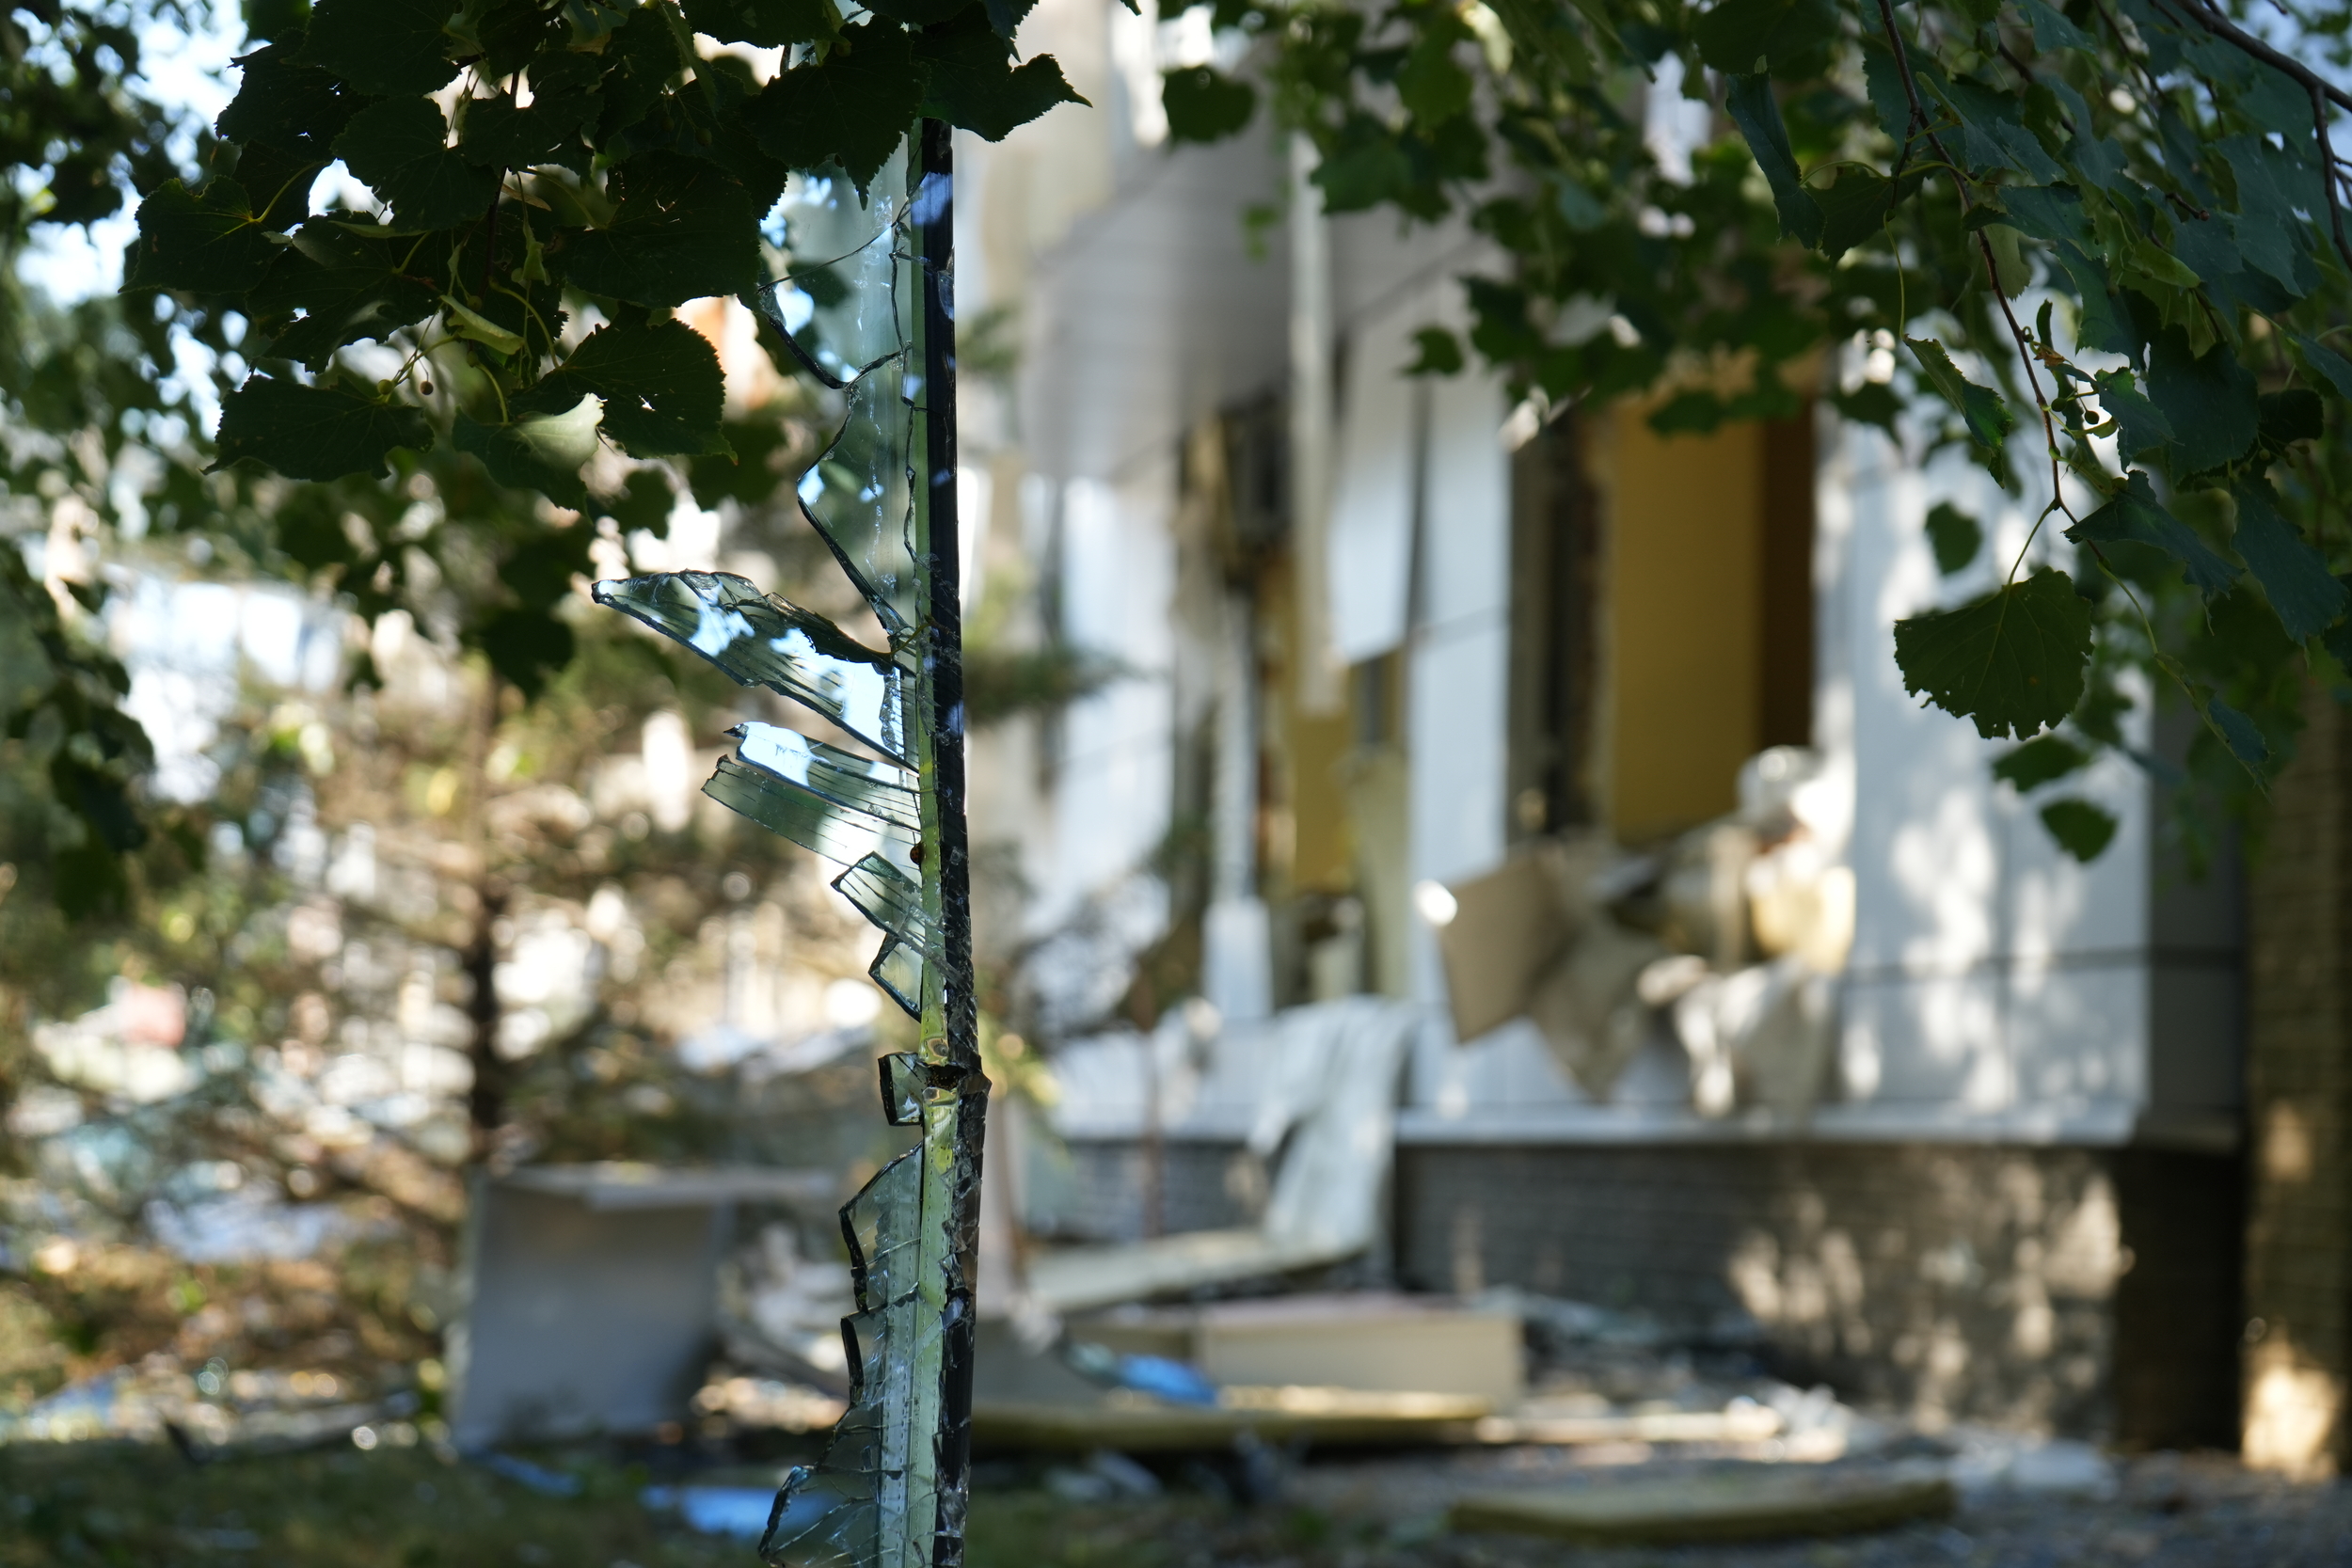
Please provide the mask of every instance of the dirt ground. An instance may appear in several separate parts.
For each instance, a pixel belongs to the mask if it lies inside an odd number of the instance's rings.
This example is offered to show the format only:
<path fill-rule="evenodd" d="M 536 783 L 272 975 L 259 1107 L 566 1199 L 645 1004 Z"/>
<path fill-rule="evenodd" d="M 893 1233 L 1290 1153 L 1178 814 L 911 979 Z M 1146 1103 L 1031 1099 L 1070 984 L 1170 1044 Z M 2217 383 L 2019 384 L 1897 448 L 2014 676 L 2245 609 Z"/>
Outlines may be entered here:
<path fill-rule="evenodd" d="M 1467 1490 L 1674 1480 L 1738 1462 L 1567 1449 L 1521 1449 L 1305 1459 L 1160 1465 L 992 1463 L 978 1472 L 968 1558 L 972 1568 L 1628 1568 L 1643 1565 L 1740 1568 L 2296 1568 L 2352 1564 L 2352 1487 L 2294 1484 L 2247 1474 L 2223 1457 L 2161 1455 L 2120 1464 L 2112 1497 L 2010 1492 L 1968 1495 L 1953 1517 L 1873 1535 L 1718 1546 L 1592 1549 L 1528 1538 L 1449 1533 L 1444 1508 Z M 195 1467 L 167 1448 L 88 1445 L 0 1448 L 0 1568 L 92 1564 L 355 1568 L 751 1568 L 748 1543 L 692 1534 L 641 1498 L 651 1482 L 768 1484 L 775 1465 L 702 1467 L 681 1454 L 575 1452 L 536 1456 L 579 1483 L 575 1497 L 552 1497 L 424 1447 L 225 1458 Z"/>

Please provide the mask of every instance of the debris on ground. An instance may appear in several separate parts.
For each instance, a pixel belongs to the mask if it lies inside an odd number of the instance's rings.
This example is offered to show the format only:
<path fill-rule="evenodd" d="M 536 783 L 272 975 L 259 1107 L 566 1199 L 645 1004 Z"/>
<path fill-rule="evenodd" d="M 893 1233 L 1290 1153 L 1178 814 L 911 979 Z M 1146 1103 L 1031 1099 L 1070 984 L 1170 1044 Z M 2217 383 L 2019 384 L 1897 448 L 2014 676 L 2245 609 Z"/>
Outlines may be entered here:
<path fill-rule="evenodd" d="M 814 1455 L 815 1439 L 740 1433 L 723 1441 L 610 1443 L 506 1456 L 573 1482 L 572 1496 L 551 1496 L 441 1446 L 336 1447 L 256 1456 L 238 1449 L 193 1465 L 166 1443 L 0 1444 L 0 1568 L 57 1568 L 90 1561 L 301 1563 L 302 1568 L 542 1568 L 563 1562 L 593 1568 L 740 1568 L 750 1516 L 788 1465 Z M 1209 1456 L 1097 1454 L 982 1464 L 976 1473 L 967 1564 L 979 1568 L 1559 1568 L 1564 1544 L 1546 1536 L 1454 1530 L 1448 1513 L 1464 1497 L 1677 1489 L 1694 1497 L 1760 1472 L 1813 1477 L 1823 1485 L 1962 1454 L 1769 1465 L 1694 1444 L 1673 1450 L 1630 1443 L 1612 1446 L 1471 1448 L 1367 1457 L 1261 1449 Z M 2352 1560 L 2352 1490 L 2248 1473 L 2227 1456 L 2163 1454 L 2111 1460 L 2112 1493 L 2088 1497 L 2016 1485 L 1959 1493 L 1956 1513 L 1864 1535 L 1671 1547 L 1676 1568 L 2328 1568 Z M 1661 1547 L 1576 1546 L 1576 1568 L 1657 1568 Z"/>

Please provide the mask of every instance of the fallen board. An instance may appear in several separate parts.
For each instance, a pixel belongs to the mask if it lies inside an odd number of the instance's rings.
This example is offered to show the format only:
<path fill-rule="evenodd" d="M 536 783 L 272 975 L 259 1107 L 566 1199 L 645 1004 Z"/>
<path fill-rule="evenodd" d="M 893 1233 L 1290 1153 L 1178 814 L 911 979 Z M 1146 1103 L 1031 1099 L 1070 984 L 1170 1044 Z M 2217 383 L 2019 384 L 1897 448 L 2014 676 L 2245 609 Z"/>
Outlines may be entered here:
<path fill-rule="evenodd" d="M 1668 1544 L 1848 1534 L 1888 1528 L 1917 1520 L 1947 1516 L 1956 1505 L 1953 1486 L 1944 1475 L 1915 1472 L 1838 1473 L 1794 1466 L 1761 1466 L 1661 1482 L 1606 1483 L 1572 1489 L 1487 1493 L 1467 1497 L 1454 1503 L 1448 1521 L 1454 1530 L 1549 1536 L 1586 1544 Z"/>
<path fill-rule="evenodd" d="M 1164 1405 L 1133 1396 L 1088 1405 L 976 1401 L 972 1418 L 973 1441 L 980 1449 L 1086 1451 L 1104 1448 L 1130 1453 L 1200 1451 L 1228 1448 L 1247 1432 L 1269 1441 L 1363 1446 L 1474 1443 L 1477 1423 L 1492 1407 L 1484 1400 L 1432 1394 L 1386 1394 L 1335 1389 L 1225 1389 L 1225 1402 L 1216 1406 Z"/>
<path fill-rule="evenodd" d="M 1216 1408 L 1162 1404 L 1141 1396 L 1118 1394 L 1074 1402 L 991 1398 L 975 1401 L 974 1441 L 993 1449 L 1169 1451 L 1223 1448 L 1245 1430 L 1270 1438 L 1350 1445 L 1580 1446 L 1616 1443 L 1750 1443 L 1772 1439 L 1783 1429 L 1780 1416 L 1767 1408 L 1563 1418 L 1496 1415 L 1483 1399 L 1444 1394 L 1372 1392 L 1322 1387 L 1228 1387 Z"/>

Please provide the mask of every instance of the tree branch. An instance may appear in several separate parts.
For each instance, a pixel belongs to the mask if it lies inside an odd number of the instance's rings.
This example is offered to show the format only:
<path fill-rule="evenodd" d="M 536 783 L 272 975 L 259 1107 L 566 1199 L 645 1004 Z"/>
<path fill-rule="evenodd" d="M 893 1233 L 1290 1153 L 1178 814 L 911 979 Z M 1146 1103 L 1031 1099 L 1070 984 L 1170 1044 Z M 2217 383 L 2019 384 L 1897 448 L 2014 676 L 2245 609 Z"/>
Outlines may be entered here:
<path fill-rule="evenodd" d="M 1997 261 L 1981 228 L 1975 236 L 1993 293 L 2010 331 L 2045 433 L 2045 446 L 2052 469 L 2053 505 L 2074 515 L 2063 500 L 2059 449 L 2049 402 L 2042 393 L 2030 341 L 2017 321 L 1998 274 Z M 1944 148 L 1920 98 L 1907 49 L 1893 11 L 1892 0 L 1878 0 L 1878 7 L 1915 122 L 1927 125 L 1926 135 L 1936 155 L 1950 169 L 1965 211 L 1974 206 L 1966 173 Z"/>
<path fill-rule="evenodd" d="M 2323 161 L 2322 184 L 2327 198 L 2332 236 L 2339 253 L 2344 260 L 2348 268 L 2352 268 L 2352 245 L 2347 243 L 2335 156 L 2330 141 L 2328 101 L 2315 87 L 2312 91 L 2314 129 Z"/>
<path fill-rule="evenodd" d="M 2298 61 L 2240 27 L 2202 0 L 2178 0 L 2187 14 L 2206 31 L 2229 42 L 2253 57 L 2289 76 L 2316 98 L 2324 94 L 2326 99 L 2347 110 L 2352 110 L 2352 97 Z"/>

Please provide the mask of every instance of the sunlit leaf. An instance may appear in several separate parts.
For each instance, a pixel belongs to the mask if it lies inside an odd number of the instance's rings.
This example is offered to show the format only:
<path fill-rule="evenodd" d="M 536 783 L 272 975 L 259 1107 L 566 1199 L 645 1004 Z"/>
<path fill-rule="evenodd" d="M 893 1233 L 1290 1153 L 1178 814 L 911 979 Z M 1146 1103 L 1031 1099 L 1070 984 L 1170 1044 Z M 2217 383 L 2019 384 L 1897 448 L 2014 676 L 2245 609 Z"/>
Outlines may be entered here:
<path fill-rule="evenodd" d="M 595 454 L 601 406 L 596 397 L 584 395 L 574 408 L 561 413 L 526 415 L 506 425 L 485 425 L 460 412 L 455 420 L 453 437 L 456 448 L 480 459 L 495 480 L 514 487 L 537 491 L 564 505 L 578 508 L 585 503 L 585 489 L 580 471 Z"/>

